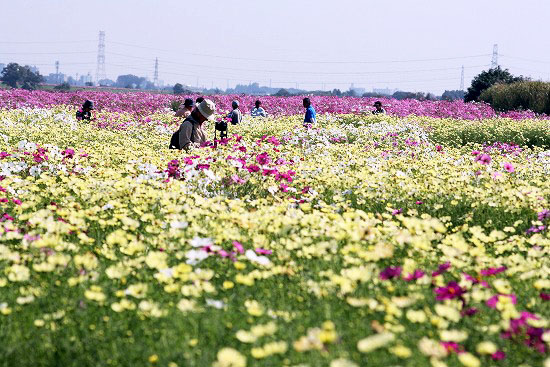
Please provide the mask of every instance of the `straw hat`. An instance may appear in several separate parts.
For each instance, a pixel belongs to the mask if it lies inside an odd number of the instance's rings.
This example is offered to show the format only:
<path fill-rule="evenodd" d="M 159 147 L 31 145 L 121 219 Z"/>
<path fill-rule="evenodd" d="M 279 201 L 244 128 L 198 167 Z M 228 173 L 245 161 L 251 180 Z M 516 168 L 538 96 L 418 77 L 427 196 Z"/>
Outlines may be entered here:
<path fill-rule="evenodd" d="M 208 120 L 212 120 L 214 119 L 215 109 L 215 103 L 210 100 L 206 99 L 196 106 L 198 107 L 197 108 L 202 115 Z"/>

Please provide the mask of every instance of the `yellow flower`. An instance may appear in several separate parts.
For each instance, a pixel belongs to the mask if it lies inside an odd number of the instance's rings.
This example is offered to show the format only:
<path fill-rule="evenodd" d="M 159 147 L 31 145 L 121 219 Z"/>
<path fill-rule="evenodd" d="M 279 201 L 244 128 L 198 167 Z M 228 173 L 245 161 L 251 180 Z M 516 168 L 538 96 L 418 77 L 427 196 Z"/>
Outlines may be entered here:
<path fill-rule="evenodd" d="M 385 332 L 384 333 L 376 334 L 363 339 L 358 342 L 357 345 L 358 350 L 363 353 L 368 353 L 374 350 L 384 346 L 390 343 L 395 339 L 395 335 L 393 333 Z"/>
<path fill-rule="evenodd" d="M 23 282 L 29 280 L 30 276 L 30 271 L 26 266 L 17 264 L 13 264 L 9 269 L 8 275 L 8 279 L 13 282 Z"/>
<path fill-rule="evenodd" d="M 155 363 L 157 362 L 159 358 L 158 355 L 154 354 L 149 356 L 148 361 L 151 363 Z"/>
<path fill-rule="evenodd" d="M 336 360 L 332 360 L 330 364 L 330 367 L 359 367 L 358 364 L 347 359 L 334 359 Z"/>
<path fill-rule="evenodd" d="M 461 363 L 466 367 L 478 367 L 482 366 L 480 360 L 470 353 L 466 352 L 458 354 L 458 358 Z"/>
<path fill-rule="evenodd" d="M 246 357 L 244 356 L 236 350 L 232 348 L 224 348 L 217 352 L 217 361 L 213 362 L 213 367 L 246 367 Z"/>
<path fill-rule="evenodd" d="M 412 355 L 412 351 L 408 348 L 402 345 L 397 345 L 397 346 L 390 348 L 390 352 L 400 358 L 407 358 L 411 356 Z"/>
<path fill-rule="evenodd" d="M 497 346 L 493 343 L 489 341 L 485 341 L 480 343 L 476 346 L 476 351 L 480 354 L 494 354 L 497 350 Z"/>

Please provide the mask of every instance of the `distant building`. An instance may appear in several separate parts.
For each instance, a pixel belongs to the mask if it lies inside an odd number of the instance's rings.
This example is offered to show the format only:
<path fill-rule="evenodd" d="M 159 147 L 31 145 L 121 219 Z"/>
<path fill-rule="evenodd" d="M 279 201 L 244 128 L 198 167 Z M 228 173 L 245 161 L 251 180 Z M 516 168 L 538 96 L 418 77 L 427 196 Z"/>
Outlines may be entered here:
<path fill-rule="evenodd" d="M 64 82 L 66 77 L 65 74 L 61 73 L 57 74 L 55 73 L 51 73 L 46 76 L 44 76 L 44 81 L 48 84 L 53 84 L 57 85 L 62 83 Z"/>

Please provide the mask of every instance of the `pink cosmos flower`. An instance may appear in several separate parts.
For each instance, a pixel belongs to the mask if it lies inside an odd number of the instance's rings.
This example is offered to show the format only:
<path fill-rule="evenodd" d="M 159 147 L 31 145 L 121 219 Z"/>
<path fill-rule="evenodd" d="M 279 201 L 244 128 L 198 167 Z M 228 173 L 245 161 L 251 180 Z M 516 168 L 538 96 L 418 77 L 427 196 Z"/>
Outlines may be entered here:
<path fill-rule="evenodd" d="M 550 299 L 550 293 L 540 293 L 540 298 L 545 301 L 549 301 Z"/>
<path fill-rule="evenodd" d="M 481 164 L 486 165 L 490 164 L 492 159 L 491 158 L 488 154 L 480 154 L 479 156 L 478 154 L 475 160 L 475 161 Z"/>
<path fill-rule="evenodd" d="M 6 152 L 0 152 L 0 159 L 3 159 L 8 157 L 11 156 L 11 155 Z"/>
<path fill-rule="evenodd" d="M 537 214 L 537 217 L 539 221 L 543 221 L 547 219 L 550 219 L 550 211 L 549 209 L 545 209 L 543 210 Z"/>
<path fill-rule="evenodd" d="M 21 205 L 22 203 L 22 201 L 18 199 L 14 198 L 13 200 L 12 198 L 13 203 L 15 203 L 17 205 Z"/>
<path fill-rule="evenodd" d="M 405 281 L 409 281 L 416 280 L 421 278 L 426 274 L 421 270 L 418 269 L 414 271 L 414 272 L 407 275 L 404 278 Z"/>
<path fill-rule="evenodd" d="M 499 273 L 503 272 L 507 270 L 507 267 L 505 266 L 501 266 L 503 267 L 494 268 L 490 268 L 481 270 L 481 275 L 486 276 L 490 276 L 495 275 Z"/>
<path fill-rule="evenodd" d="M 232 243 L 235 248 L 239 253 L 243 254 L 244 252 L 244 248 L 241 243 L 237 241 L 233 241 Z"/>
<path fill-rule="evenodd" d="M 493 353 L 491 356 L 492 359 L 496 361 L 498 361 L 506 358 L 506 353 L 501 350 L 497 350 L 497 352 Z"/>
<path fill-rule="evenodd" d="M 441 301 L 439 300 L 444 300 L 458 298 L 462 296 L 465 292 L 465 290 L 461 288 L 457 282 L 453 281 L 450 281 L 447 286 L 443 287 L 439 287 L 434 290 L 436 294 L 436 300 Z"/>
<path fill-rule="evenodd" d="M 261 248 L 256 248 L 255 251 L 257 254 L 264 255 L 271 255 L 273 251 L 265 249 Z"/>
<path fill-rule="evenodd" d="M 422 205 L 423 203 L 424 202 L 419 200 L 417 201 L 416 202 L 417 205 Z"/>
<path fill-rule="evenodd" d="M 440 342 L 441 345 L 446 349 L 448 353 L 456 353 L 458 354 L 464 352 L 464 348 L 461 345 L 454 342 Z"/>
<path fill-rule="evenodd" d="M 384 269 L 384 270 L 380 272 L 379 276 L 381 280 L 385 280 L 392 279 L 392 278 L 400 276 L 402 270 L 401 267 L 393 267 L 391 266 Z"/>
<path fill-rule="evenodd" d="M 480 154 L 480 152 L 476 150 L 475 150 L 470 153 L 475 156 L 476 156 Z"/>
<path fill-rule="evenodd" d="M 508 172 L 508 173 L 512 173 L 516 171 L 515 170 L 514 166 L 510 163 L 504 163 L 503 166 L 504 170 Z"/>
<path fill-rule="evenodd" d="M 252 173 L 260 171 L 260 167 L 256 165 L 251 165 L 247 167 L 247 170 L 251 173 Z"/>
<path fill-rule="evenodd" d="M 451 266 L 450 262 L 446 262 L 446 263 L 439 265 L 438 270 L 433 272 L 431 277 L 435 277 L 446 272 Z"/>
<path fill-rule="evenodd" d="M 392 211 L 392 215 L 397 215 L 402 213 L 403 211 L 401 208 L 400 209 L 396 209 Z"/>
<path fill-rule="evenodd" d="M 271 162 L 271 160 L 269 156 L 265 151 L 264 153 L 258 154 L 256 158 L 257 162 L 261 165 L 265 165 Z"/>

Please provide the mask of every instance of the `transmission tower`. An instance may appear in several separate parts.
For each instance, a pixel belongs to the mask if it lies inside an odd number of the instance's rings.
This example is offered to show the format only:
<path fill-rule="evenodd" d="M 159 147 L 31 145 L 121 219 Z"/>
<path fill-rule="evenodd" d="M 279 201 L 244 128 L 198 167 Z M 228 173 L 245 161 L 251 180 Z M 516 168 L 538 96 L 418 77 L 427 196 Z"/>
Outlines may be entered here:
<path fill-rule="evenodd" d="M 100 30 L 99 35 L 98 51 L 97 60 L 96 81 L 99 86 L 99 81 L 103 79 L 106 79 L 105 62 L 105 32 Z"/>
<path fill-rule="evenodd" d="M 464 66 L 462 66 L 461 76 L 461 80 L 460 89 L 462 91 L 464 91 Z"/>
<path fill-rule="evenodd" d="M 154 79 L 153 83 L 155 87 L 157 87 L 159 86 L 158 79 L 158 58 L 156 58 L 155 61 L 154 75 Z"/>
<path fill-rule="evenodd" d="M 497 68 L 498 66 L 498 44 L 494 44 L 493 48 L 493 52 L 491 64 L 491 68 Z"/>
<path fill-rule="evenodd" d="M 59 61 L 57 61 L 55 62 L 56 74 L 56 83 L 59 83 L 60 82 L 59 69 Z"/>

